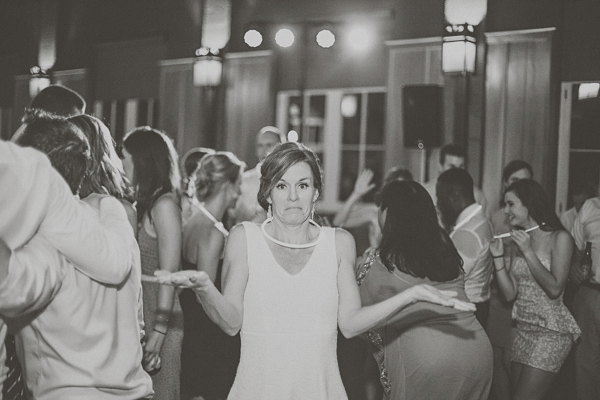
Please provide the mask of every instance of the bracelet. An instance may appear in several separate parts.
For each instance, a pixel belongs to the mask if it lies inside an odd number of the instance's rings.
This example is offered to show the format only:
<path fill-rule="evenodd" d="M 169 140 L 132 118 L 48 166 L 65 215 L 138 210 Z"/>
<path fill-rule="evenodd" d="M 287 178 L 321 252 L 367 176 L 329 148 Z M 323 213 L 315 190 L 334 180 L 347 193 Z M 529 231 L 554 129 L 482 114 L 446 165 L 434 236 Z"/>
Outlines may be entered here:
<path fill-rule="evenodd" d="M 506 268 L 505 267 L 505 266 L 500 267 L 502 268 L 498 268 L 496 269 L 495 267 L 495 271 L 498 272 Z"/>
<path fill-rule="evenodd" d="M 169 322 L 169 320 L 168 316 L 162 315 L 164 314 L 160 314 L 155 317 L 155 321 L 167 323 Z"/>
<path fill-rule="evenodd" d="M 163 335 L 166 335 L 166 332 L 163 332 L 155 328 L 153 328 L 153 332 L 154 331 Z"/>
<path fill-rule="evenodd" d="M 497 256 L 492 256 L 493 259 L 496 259 L 504 257 L 504 254 Z"/>

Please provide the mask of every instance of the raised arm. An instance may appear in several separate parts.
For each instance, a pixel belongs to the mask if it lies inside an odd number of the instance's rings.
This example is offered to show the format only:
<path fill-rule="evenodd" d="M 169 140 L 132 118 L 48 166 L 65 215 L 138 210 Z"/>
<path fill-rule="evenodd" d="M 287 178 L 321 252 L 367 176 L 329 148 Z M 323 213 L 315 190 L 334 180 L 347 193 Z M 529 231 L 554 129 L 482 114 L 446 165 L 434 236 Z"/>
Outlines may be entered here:
<path fill-rule="evenodd" d="M 40 235 L 35 235 L 33 239 L 23 247 L 11 253 L 5 242 L 0 239 L 0 316 L 13 318 L 40 309 L 49 303 L 57 293 L 61 286 L 62 280 L 67 272 L 72 266 L 67 263 L 63 256 L 54 249 L 47 240 Z"/>
<path fill-rule="evenodd" d="M 363 221 L 362 219 L 350 218 L 353 207 L 364 195 L 372 190 L 376 185 L 372 183 L 373 173 L 370 169 L 366 169 L 360 172 L 357 178 L 352 192 L 341 208 L 336 214 L 333 221 L 333 225 L 339 227 L 354 227 L 359 226 L 370 221 L 369 219 Z"/>
<path fill-rule="evenodd" d="M 456 301 L 450 298 L 443 293 L 430 286 L 424 285 L 417 285 L 388 299 L 373 305 L 362 307 L 358 287 L 355 278 L 354 268 L 355 260 L 355 246 L 353 237 L 347 232 L 341 229 L 336 229 L 336 250 L 338 258 L 338 290 L 339 294 L 338 323 L 340 330 L 345 337 L 350 338 L 358 335 L 380 324 L 387 318 L 408 305 L 420 300 L 452 307 L 456 304 Z"/>

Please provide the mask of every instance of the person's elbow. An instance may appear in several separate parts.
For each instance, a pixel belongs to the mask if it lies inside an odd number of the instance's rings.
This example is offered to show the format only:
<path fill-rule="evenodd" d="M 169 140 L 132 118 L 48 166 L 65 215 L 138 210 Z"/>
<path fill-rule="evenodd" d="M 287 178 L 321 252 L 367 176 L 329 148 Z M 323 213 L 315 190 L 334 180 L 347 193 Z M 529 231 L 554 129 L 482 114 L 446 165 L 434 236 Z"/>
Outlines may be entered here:
<path fill-rule="evenodd" d="M 359 335 L 364 332 L 357 329 L 348 321 L 346 321 L 342 319 L 340 319 L 338 323 L 339 330 L 346 339 L 351 339 Z"/>
<path fill-rule="evenodd" d="M 223 328 L 223 330 L 228 336 L 232 336 L 232 337 L 236 335 L 240 332 L 241 328 L 241 325 L 237 326 L 228 326 Z"/>
<path fill-rule="evenodd" d="M 562 294 L 564 290 L 563 288 L 557 287 L 551 287 L 546 293 L 551 300 L 555 300 L 559 298 Z"/>

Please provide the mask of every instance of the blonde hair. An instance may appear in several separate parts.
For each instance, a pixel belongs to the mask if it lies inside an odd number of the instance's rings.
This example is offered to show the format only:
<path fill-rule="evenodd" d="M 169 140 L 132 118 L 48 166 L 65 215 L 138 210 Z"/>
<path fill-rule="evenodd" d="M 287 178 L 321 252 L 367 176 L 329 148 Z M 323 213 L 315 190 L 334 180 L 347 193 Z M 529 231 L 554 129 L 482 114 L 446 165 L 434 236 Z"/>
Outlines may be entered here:
<path fill-rule="evenodd" d="M 235 183 L 246 165 L 236 157 L 233 153 L 221 151 L 214 154 L 208 154 L 201 159 L 199 166 L 196 172 L 196 193 L 198 200 L 202 201 L 212 196 L 219 190 L 223 183 L 228 182 Z"/>

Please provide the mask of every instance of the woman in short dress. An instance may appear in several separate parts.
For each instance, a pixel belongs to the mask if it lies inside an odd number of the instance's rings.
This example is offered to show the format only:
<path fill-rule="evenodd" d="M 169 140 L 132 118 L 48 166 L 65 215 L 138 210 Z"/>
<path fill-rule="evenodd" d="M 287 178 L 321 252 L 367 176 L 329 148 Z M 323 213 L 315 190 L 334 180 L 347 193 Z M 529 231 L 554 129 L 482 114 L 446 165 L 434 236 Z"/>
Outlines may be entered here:
<path fill-rule="evenodd" d="M 494 260 L 495 274 L 502 291 L 507 300 L 515 300 L 512 316 L 516 323 L 511 355 L 511 377 L 514 399 L 524 399 L 533 400 L 542 398 L 567 357 L 575 341 L 580 336 L 580 329 L 562 301 L 562 297 L 569 271 L 573 245 L 571 236 L 563 227 L 555 213 L 547 196 L 540 184 L 530 179 L 523 179 L 509 185 L 504 194 L 505 206 L 504 211 L 512 228 L 510 236 L 518 249 L 509 273 L 506 268 L 504 258 L 504 247 L 501 239 L 495 239 L 490 248 Z"/>

